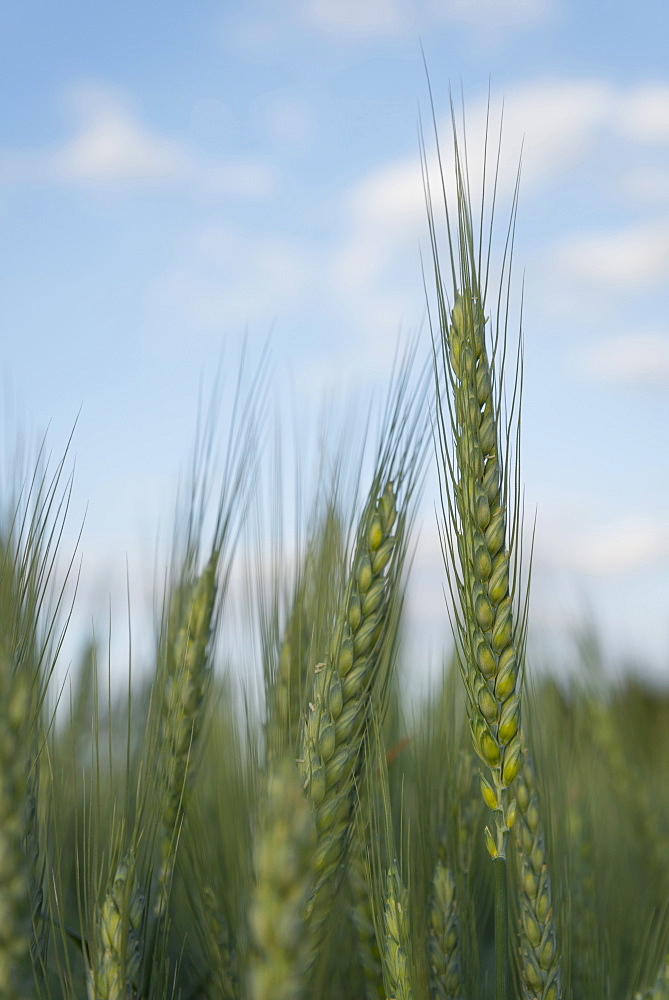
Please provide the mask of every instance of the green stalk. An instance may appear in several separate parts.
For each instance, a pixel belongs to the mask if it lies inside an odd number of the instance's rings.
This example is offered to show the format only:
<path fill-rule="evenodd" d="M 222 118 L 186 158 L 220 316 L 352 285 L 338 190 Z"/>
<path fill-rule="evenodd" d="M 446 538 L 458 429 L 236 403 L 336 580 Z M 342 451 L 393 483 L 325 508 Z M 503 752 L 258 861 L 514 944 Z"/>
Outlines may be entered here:
<path fill-rule="evenodd" d="M 507 862 L 505 857 L 499 856 L 493 859 L 494 885 L 495 943 L 495 1000 L 509 1000 L 508 926 L 508 899 L 507 876 Z"/>

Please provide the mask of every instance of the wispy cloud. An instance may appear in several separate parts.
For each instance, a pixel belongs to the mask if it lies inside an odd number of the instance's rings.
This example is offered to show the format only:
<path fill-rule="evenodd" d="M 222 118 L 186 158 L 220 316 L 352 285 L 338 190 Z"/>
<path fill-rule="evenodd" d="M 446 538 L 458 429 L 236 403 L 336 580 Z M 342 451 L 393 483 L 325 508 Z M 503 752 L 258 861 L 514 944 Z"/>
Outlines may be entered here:
<path fill-rule="evenodd" d="M 305 0 L 302 6 L 302 15 L 306 23 L 340 36 L 355 40 L 381 37 L 401 33 L 411 24 L 411 14 L 409 6 L 402 0 Z"/>
<path fill-rule="evenodd" d="M 433 0 L 428 9 L 438 19 L 463 23 L 479 32 L 484 28 L 488 32 L 531 26 L 546 19 L 554 10 L 554 4 L 547 0 Z"/>
<path fill-rule="evenodd" d="M 536 553 L 537 562 L 544 566 L 551 565 L 557 569 L 587 577 L 613 577 L 633 572 L 643 571 L 669 562 L 669 520 L 666 516 L 647 511 L 605 516 L 600 505 L 586 498 L 563 497 L 541 505 L 538 527 Z"/>
<path fill-rule="evenodd" d="M 556 262 L 564 272 L 588 284 L 596 283 L 600 286 L 636 291 L 666 280 L 669 269 L 669 221 L 661 224 L 646 224 L 573 236 L 557 251 Z"/>
<path fill-rule="evenodd" d="M 69 102 L 77 123 L 72 134 L 60 144 L 34 151 L 8 150 L 0 151 L 0 182 L 56 183 L 97 188 L 122 190 L 138 187 L 190 186 L 213 195 L 265 196 L 272 190 L 274 179 L 271 167 L 262 161 L 237 158 L 217 159 L 204 157 L 185 143 L 162 134 L 142 122 L 128 99 L 107 86 L 96 84 L 79 85 L 70 92 Z"/>
<path fill-rule="evenodd" d="M 344 195 L 342 209 L 342 239 L 333 261 L 333 279 L 340 294 L 355 299 L 355 313 L 369 323 L 389 323 L 393 309 L 396 323 L 402 313 L 415 317 L 416 304 L 423 301 L 417 252 L 420 241 L 425 245 L 426 229 L 425 199 L 419 158 L 417 154 L 381 166 L 355 182 Z M 611 118 L 612 90 L 607 83 L 595 80 L 563 80 L 528 84 L 510 89 L 504 97 L 503 148 L 497 181 L 497 209 L 499 218 L 504 218 L 516 184 L 520 153 L 523 148 L 523 187 L 540 185 L 584 157 L 596 142 L 598 130 Z M 483 148 L 488 117 L 487 97 L 471 105 L 467 117 L 469 176 L 473 202 L 478 203 L 483 184 Z M 450 121 L 439 122 L 447 197 L 452 205 L 456 199 L 452 174 L 453 145 Z M 435 154 L 428 153 L 428 164 L 437 210 L 442 197 Z M 499 121 L 499 107 L 491 110 L 489 144 L 495 149 L 497 138 L 494 122 Z"/>
<path fill-rule="evenodd" d="M 583 356 L 582 365 L 584 373 L 599 379 L 615 383 L 669 385 L 669 335 L 649 332 L 614 337 L 597 343 Z"/>
<path fill-rule="evenodd" d="M 509 31 L 527 28 L 543 21 L 554 12 L 553 0 L 415 0 L 411 4 L 405 0 L 303 0 L 301 7 L 302 18 L 305 23 L 348 41 L 361 41 L 423 31 L 431 27 L 446 24 L 461 25 L 471 30 L 479 37 L 505 36 Z"/>
<path fill-rule="evenodd" d="M 242 330 L 248 324 L 268 328 L 276 317 L 285 319 L 297 305 L 303 304 L 314 265 L 305 247 L 277 234 L 253 234 L 220 224 L 208 226 L 193 232 L 185 242 L 179 255 L 147 292 L 145 302 L 147 310 L 159 330 L 162 320 L 178 318 L 184 326 L 210 335 Z"/>
<path fill-rule="evenodd" d="M 650 83 L 633 88 L 628 94 L 622 93 L 617 108 L 618 123 L 620 131 L 635 140 L 652 144 L 669 144 L 669 86 L 661 83 Z"/>
<path fill-rule="evenodd" d="M 600 526 L 598 530 L 583 533 L 572 550 L 572 563 L 575 568 L 589 575 L 608 576 L 643 570 L 665 562 L 669 559 L 669 521 L 632 515 L 615 522 Z"/>

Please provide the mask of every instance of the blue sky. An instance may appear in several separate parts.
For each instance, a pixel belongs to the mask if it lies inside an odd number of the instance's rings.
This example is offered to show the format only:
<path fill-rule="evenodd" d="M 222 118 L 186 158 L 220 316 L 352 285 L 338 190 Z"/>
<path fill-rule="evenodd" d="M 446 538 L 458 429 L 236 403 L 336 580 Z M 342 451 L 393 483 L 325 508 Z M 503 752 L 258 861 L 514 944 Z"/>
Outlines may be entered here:
<path fill-rule="evenodd" d="M 669 83 L 667 2 L 588 4 L 567 0 L 280 0 L 264 3 L 41 3 L 9 0 L 0 7 L 0 305 L 5 437 L 18 425 L 37 437 L 49 425 L 49 443 L 58 453 L 78 413 L 72 531 L 87 508 L 78 625 L 103 609 L 109 594 L 122 619 L 126 556 L 141 620 L 147 620 L 157 524 L 168 533 L 177 479 L 193 441 L 199 387 L 217 365 L 224 345 L 233 358 L 245 331 L 254 354 L 270 333 L 275 384 L 291 385 L 296 413 L 314 413 L 327 396 L 383 390 L 399 331 L 417 330 L 426 316 L 418 250 L 427 246 L 417 138 L 418 109 L 429 110 L 421 47 L 425 50 L 447 160 L 449 87 L 464 95 L 474 176 L 490 85 L 494 122 L 505 102 L 499 219 L 504 220 L 522 143 L 523 170 L 516 242 L 516 288 L 524 281 L 525 395 L 523 474 L 527 509 L 537 513 L 533 614 L 535 660 L 568 655 L 564 637 L 587 617 L 598 625 L 612 665 L 636 657 L 656 679 L 669 677 L 669 458 Z M 427 480 L 411 603 L 415 634 L 434 661 L 446 630 L 434 513 L 435 482 Z"/>

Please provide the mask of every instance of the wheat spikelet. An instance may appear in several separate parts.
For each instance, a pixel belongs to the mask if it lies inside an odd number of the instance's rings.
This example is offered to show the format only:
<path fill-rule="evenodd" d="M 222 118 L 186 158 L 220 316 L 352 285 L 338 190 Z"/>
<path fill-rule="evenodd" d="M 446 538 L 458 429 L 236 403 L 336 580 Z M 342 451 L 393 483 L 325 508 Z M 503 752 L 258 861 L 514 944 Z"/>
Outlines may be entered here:
<path fill-rule="evenodd" d="M 135 873 L 135 860 L 133 851 L 128 851 L 117 866 L 103 902 L 96 910 L 94 946 L 92 950 L 92 962 L 87 969 L 87 986 L 89 1000 L 134 1000 L 138 995 L 141 954 L 141 930 L 144 905 L 144 900 L 138 889 Z"/>
<path fill-rule="evenodd" d="M 430 963 L 430 995 L 437 1000 L 462 1000 L 464 995 L 460 956 L 460 932 L 455 880 L 451 871 L 439 858 L 435 866 L 430 903 L 430 934 L 428 944 Z"/>
<path fill-rule="evenodd" d="M 256 881 L 251 902 L 250 915 L 252 942 L 248 985 L 251 1000 L 295 1000 L 303 995 L 308 945 L 308 940 L 304 923 L 304 908 L 310 890 L 312 874 L 311 861 L 314 833 L 312 814 L 299 782 L 293 762 L 284 760 L 269 777 L 263 824 L 256 840 L 254 852 Z"/>
<path fill-rule="evenodd" d="M 379 498 L 365 514 L 354 555 L 353 566 L 327 660 L 316 668 L 313 690 L 303 727 L 301 765 L 304 786 L 315 809 L 317 837 L 314 859 L 316 880 L 308 911 L 314 933 L 327 916 L 334 877 L 343 861 L 353 807 L 354 772 L 358 769 L 369 705 L 369 692 L 377 670 L 377 652 L 386 623 L 391 575 L 387 571 L 397 540 L 391 533 L 397 517 L 393 484 L 388 483 Z"/>
<path fill-rule="evenodd" d="M 532 762 L 527 752 L 516 781 L 517 814 L 516 825 L 516 841 L 518 849 L 520 915 L 519 919 L 520 969 L 524 999 L 529 1000 L 559 1000 L 562 996 L 562 974 L 556 932 L 551 885 Z"/>
<path fill-rule="evenodd" d="M 397 862 L 393 862 L 388 870 L 386 878 L 384 913 L 383 917 L 384 939 L 383 960 L 384 982 L 388 1000 L 412 1000 L 413 994 L 410 977 L 410 962 L 409 958 L 410 944 L 408 920 L 408 892 L 402 883 Z"/>

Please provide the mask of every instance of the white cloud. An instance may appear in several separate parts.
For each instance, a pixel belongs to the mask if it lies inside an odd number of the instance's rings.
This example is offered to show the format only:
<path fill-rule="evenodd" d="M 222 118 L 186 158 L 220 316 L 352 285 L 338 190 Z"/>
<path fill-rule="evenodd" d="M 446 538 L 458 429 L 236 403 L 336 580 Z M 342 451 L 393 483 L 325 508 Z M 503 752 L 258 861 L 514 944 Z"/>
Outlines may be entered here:
<path fill-rule="evenodd" d="M 669 336 L 655 333 L 640 333 L 607 339 L 596 344 L 583 358 L 583 369 L 585 373 L 607 381 L 637 384 L 669 384 Z"/>
<path fill-rule="evenodd" d="M 590 575 L 607 576 L 631 572 L 648 568 L 669 559 L 669 523 L 647 517 L 631 516 L 582 534 L 572 551 L 572 562 L 575 568 Z"/>
<path fill-rule="evenodd" d="M 305 0 L 302 9 L 303 16 L 307 23 L 338 35 L 357 40 L 372 37 L 395 35 L 404 31 L 411 20 L 408 5 L 402 0 Z"/>
<path fill-rule="evenodd" d="M 621 133 L 637 141 L 662 144 L 669 142 L 669 86 L 655 83 L 635 88 L 627 95 L 622 94 L 618 106 L 618 122 Z"/>
<path fill-rule="evenodd" d="M 219 335 L 226 331 L 240 331 L 248 324 L 268 328 L 276 317 L 283 318 L 299 304 L 304 304 L 307 284 L 315 266 L 305 248 L 285 238 L 269 234 L 256 236 L 224 226 L 211 226 L 193 234 L 177 260 L 161 276 L 147 293 L 146 306 L 150 315 L 158 318 L 177 315 L 188 325 L 202 331 Z"/>
<path fill-rule="evenodd" d="M 356 41 L 423 31 L 441 23 L 459 24 L 474 31 L 478 37 L 497 41 L 509 31 L 529 27 L 546 19 L 554 10 L 553 0 L 412 0 L 303 0 L 301 11 L 306 23 L 345 39 Z"/>
<path fill-rule="evenodd" d="M 270 136 L 285 144 L 299 144 L 309 136 L 313 127 L 313 116 L 306 101 L 296 94 L 286 93 L 276 93 L 269 96 L 265 103 L 262 114 L 264 125 Z"/>
<path fill-rule="evenodd" d="M 669 170 L 659 166 L 640 165 L 629 170 L 621 175 L 618 185 L 618 189 L 623 198 L 645 205 L 666 205 L 669 201 Z"/>
<path fill-rule="evenodd" d="M 583 497 L 563 496 L 540 504 L 537 533 L 536 559 L 544 568 L 552 566 L 558 571 L 589 577 L 611 577 L 652 568 L 669 560 L 669 518 L 647 511 L 608 516 L 601 505 Z"/>
<path fill-rule="evenodd" d="M 446 20 L 464 23 L 480 32 L 483 28 L 489 32 L 532 25 L 543 20 L 553 12 L 553 4 L 548 0 L 431 0 L 430 9 L 436 18 Z"/>
<path fill-rule="evenodd" d="M 0 153 L 0 180 L 13 181 L 53 182 L 101 188 L 125 189 L 138 186 L 187 185 L 213 195 L 266 196 L 271 190 L 275 180 L 268 165 L 259 160 L 227 159 L 207 159 L 183 143 L 152 130 L 141 122 L 128 101 L 107 87 L 96 85 L 84 85 L 73 90 L 69 98 L 78 123 L 72 136 L 59 146 L 29 153 L 7 151 Z"/>
<path fill-rule="evenodd" d="M 420 242 L 428 255 L 425 200 L 418 152 L 410 157 L 383 166 L 357 181 L 345 194 L 343 217 L 346 229 L 334 262 L 334 279 L 342 295 L 357 296 L 356 309 L 359 316 L 389 318 L 389 307 L 397 308 L 396 317 L 400 317 L 404 300 L 408 315 L 415 317 L 416 301 L 423 303 L 417 249 Z M 596 128 L 608 115 L 612 105 L 610 87 L 597 81 L 562 81 L 520 86 L 507 93 L 504 101 L 503 144 L 497 187 L 497 217 L 504 220 L 516 182 L 518 163 L 524 136 L 528 136 L 523 153 L 523 183 L 538 183 L 584 155 L 591 145 Z M 467 132 L 472 200 L 478 204 L 482 187 L 483 150 L 488 112 L 487 99 L 478 100 L 467 112 Z M 453 142 L 450 120 L 442 120 L 439 125 L 447 198 L 452 206 L 456 202 L 452 176 Z M 439 213 L 441 190 L 435 153 L 430 150 L 428 167 L 435 209 Z M 493 161 L 498 139 L 495 122 L 499 122 L 500 107 L 491 110 L 488 161 Z M 388 275 L 405 259 L 407 279 L 399 283 Z M 429 128 L 426 128 L 428 149 L 430 145 Z"/>
<path fill-rule="evenodd" d="M 637 290 L 665 280 L 669 270 L 669 223 L 658 225 L 642 225 L 601 233 L 584 234 L 572 238 L 557 251 L 556 263 L 567 273 L 587 283 L 593 283 L 618 289 Z"/>

